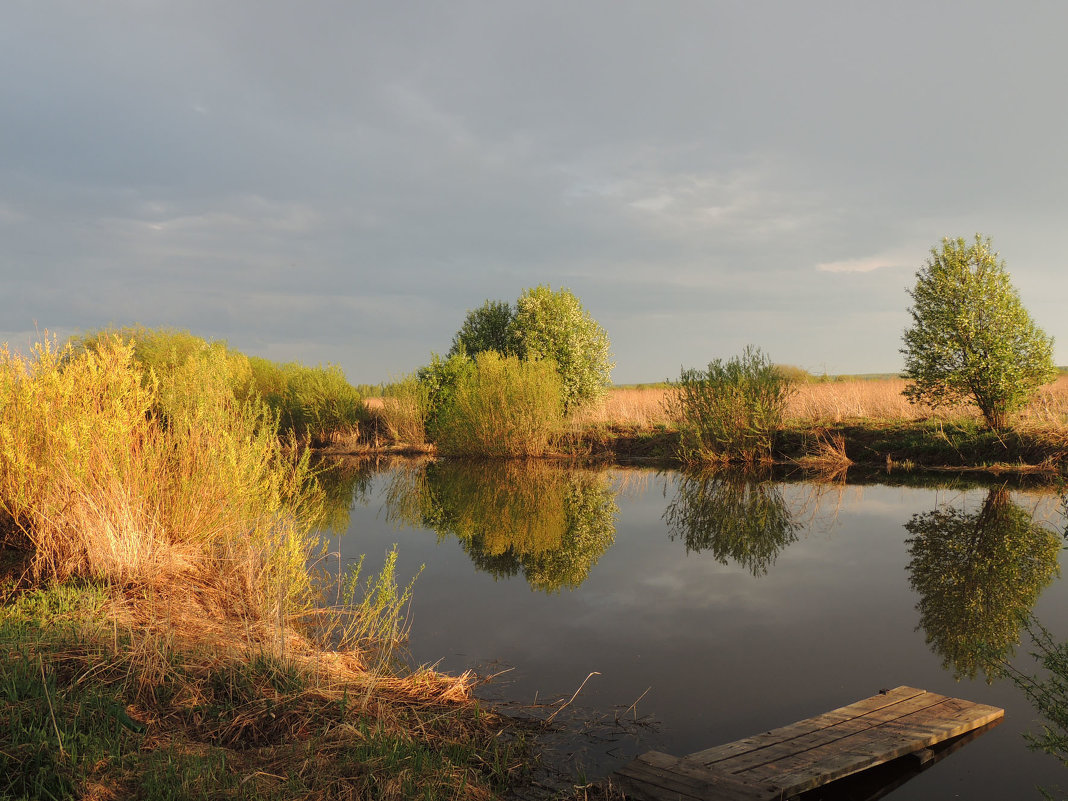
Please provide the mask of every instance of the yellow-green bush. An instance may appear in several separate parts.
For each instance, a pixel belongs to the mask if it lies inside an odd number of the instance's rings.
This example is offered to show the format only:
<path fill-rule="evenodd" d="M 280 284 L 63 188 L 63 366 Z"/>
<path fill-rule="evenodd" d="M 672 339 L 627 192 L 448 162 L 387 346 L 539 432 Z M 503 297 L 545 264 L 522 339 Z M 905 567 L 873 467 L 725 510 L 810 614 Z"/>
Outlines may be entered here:
<path fill-rule="evenodd" d="M 528 361 L 486 350 L 475 357 L 473 370 L 467 371 L 460 377 L 449 402 L 439 414 L 435 432 L 438 449 L 443 455 L 462 456 L 524 457 L 543 455 L 555 445 L 563 430 L 565 420 L 559 376 L 552 360 Z"/>
<path fill-rule="evenodd" d="M 305 564 L 317 541 L 302 513 L 317 505 L 306 463 L 281 451 L 273 414 L 258 400 L 242 401 L 233 395 L 231 366 L 225 351 L 209 349 L 191 356 L 165 376 L 146 375 L 135 359 L 133 345 L 117 336 L 100 336 L 92 348 L 59 348 L 47 342 L 36 346 L 26 359 L 0 348 L 0 504 L 13 534 L 22 533 L 34 550 L 34 571 L 42 578 L 80 575 L 122 583 L 156 585 L 182 575 L 230 595 L 252 616 L 309 602 L 313 587 Z"/>
<path fill-rule="evenodd" d="M 267 403 L 277 417 L 280 432 L 307 441 L 324 441 L 337 436 L 350 436 L 358 433 L 359 425 L 366 415 L 360 394 L 346 379 L 342 370 L 335 365 L 311 368 L 297 363 L 278 364 L 259 357 L 249 357 L 219 341 L 209 342 L 186 331 L 171 329 L 149 329 L 139 325 L 111 331 L 104 331 L 73 339 L 71 357 L 84 351 L 96 351 L 105 342 L 117 335 L 132 345 L 134 361 L 141 368 L 146 385 L 155 380 L 164 382 L 190 362 L 211 361 L 213 374 L 223 375 L 233 395 L 241 401 L 258 397 Z M 161 412 L 167 416 L 167 398 L 163 396 Z"/>
<path fill-rule="evenodd" d="M 679 456 L 689 463 L 729 461 L 757 462 L 771 460 L 774 440 L 781 428 L 787 403 L 795 389 L 790 377 L 773 364 L 759 349 L 749 346 L 741 355 L 725 361 L 717 359 L 709 363 L 707 370 L 683 369 L 666 402 L 666 411 L 678 421 L 680 433 Z"/>

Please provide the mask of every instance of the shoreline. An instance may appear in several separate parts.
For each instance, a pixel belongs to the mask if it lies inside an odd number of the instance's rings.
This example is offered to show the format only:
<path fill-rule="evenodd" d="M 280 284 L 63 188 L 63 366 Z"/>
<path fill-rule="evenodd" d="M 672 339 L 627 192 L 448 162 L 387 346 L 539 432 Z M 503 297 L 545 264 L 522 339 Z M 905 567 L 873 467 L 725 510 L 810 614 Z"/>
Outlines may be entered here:
<path fill-rule="evenodd" d="M 1036 477 L 1053 483 L 1063 478 L 1068 465 L 1068 437 L 1061 431 L 1034 428 L 996 432 L 979 429 L 974 423 L 933 420 L 907 421 L 875 421 L 869 420 L 810 425 L 788 424 L 776 438 L 770 459 L 746 463 L 719 461 L 691 463 L 677 457 L 679 430 L 663 426 L 647 428 L 619 424 L 593 427 L 566 436 L 558 450 L 539 459 L 595 464 L 638 465 L 685 470 L 728 468 L 795 470 L 818 476 L 848 472 L 871 474 L 916 473 Z M 326 444 L 312 449 L 315 456 L 366 458 L 437 458 L 433 444 L 417 446 L 375 438 L 377 446 L 356 440 Z"/>

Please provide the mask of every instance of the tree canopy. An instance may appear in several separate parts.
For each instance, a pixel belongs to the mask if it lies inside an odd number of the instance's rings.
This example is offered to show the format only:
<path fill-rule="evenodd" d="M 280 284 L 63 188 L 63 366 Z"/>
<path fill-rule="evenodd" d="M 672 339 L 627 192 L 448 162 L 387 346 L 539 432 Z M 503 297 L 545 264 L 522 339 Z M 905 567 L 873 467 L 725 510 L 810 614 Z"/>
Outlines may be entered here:
<path fill-rule="evenodd" d="M 905 377 L 913 382 L 904 392 L 911 402 L 939 406 L 970 400 L 976 404 L 990 429 L 1004 429 L 1009 415 L 1025 403 L 1041 385 L 1057 376 L 1052 359 L 1052 339 L 1036 326 L 1022 304 L 997 253 L 991 250 L 990 240 L 977 235 L 972 244 L 962 239 L 944 239 L 941 249 L 932 248 L 929 260 L 916 275 L 916 287 L 909 293 L 915 303 L 910 310 L 913 324 L 904 334 Z"/>
<path fill-rule="evenodd" d="M 524 290 L 513 306 L 502 301 L 487 301 L 480 307 L 468 312 L 463 324 L 453 339 L 450 356 L 464 354 L 471 356 L 489 350 L 531 361 L 552 360 L 562 383 L 561 395 L 566 412 L 600 396 L 611 383 L 611 371 L 614 365 L 610 360 L 608 335 L 584 308 L 578 298 L 568 289 L 553 290 L 548 285 Z"/>
<path fill-rule="evenodd" d="M 611 371 L 614 366 L 610 359 L 608 334 L 583 307 L 578 298 L 567 289 L 552 290 L 548 285 L 525 290 L 517 301 L 512 327 L 512 338 L 517 354 L 523 359 L 550 359 L 554 361 L 562 382 L 563 400 L 567 411 L 601 396 L 611 384 Z"/>
<path fill-rule="evenodd" d="M 495 301 L 487 300 L 479 308 L 469 311 L 460 329 L 454 336 L 448 357 L 465 351 L 470 357 L 485 351 L 495 351 L 503 355 L 513 354 L 512 333 L 513 311 L 511 305 L 504 301 Z"/>

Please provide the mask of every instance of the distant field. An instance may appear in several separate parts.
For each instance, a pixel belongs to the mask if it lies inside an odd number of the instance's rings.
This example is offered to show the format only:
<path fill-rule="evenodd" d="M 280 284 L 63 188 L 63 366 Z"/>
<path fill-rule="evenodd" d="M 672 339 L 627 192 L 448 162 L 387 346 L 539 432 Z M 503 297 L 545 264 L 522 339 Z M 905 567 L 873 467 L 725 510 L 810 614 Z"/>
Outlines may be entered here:
<path fill-rule="evenodd" d="M 978 420 L 980 416 L 975 409 L 964 407 L 935 410 L 925 406 L 912 406 L 901 393 L 907 382 L 897 377 L 879 377 L 872 375 L 798 385 L 798 391 L 791 400 L 787 412 L 787 422 L 798 424 L 825 424 L 864 419 L 895 420 L 913 420 L 929 418 L 956 419 L 963 417 Z M 621 385 L 611 388 L 602 402 L 580 412 L 573 422 L 576 427 L 616 425 L 645 428 L 676 423 L 663 409 L 671 386 L 665 382 L 656 384 Z M 1041 389 L 1035 398 L 1016 418 L 1016 425 L 1050 428 L 1068 428 L 1068 370 L 1054 382 Z M 365 399 L 366 406 L 374 410 L 382 408 L 382 398 L 370 397 Z"/>
<path fill-rule="evenodd" d="M 968 417 L 978 419 L 978 411 L 966 408 L 952 408 L 935 411 L 927 407 L 911 405 L 901 394 L 907 382 L 899 378 L 854 377 L 850 379 L 798 385 L 798 393 L 791 399 L 787 414 L 788 421 L 798 423 L 833 423 L 864 418 L 910 420 L 933 417 L 949 419 Z M 603 402 L 582 412 L 575 422 L 578 426 L 620 424 L 643 428 L 674 423 L 662 407 L 670 389 L 665 385 L 637 385 L 628 387 L 618 387 L 611 389 Z M 1047 427 L 1068 427 L 1068 375 L 1062 375 L 1057 381 L 1043 388 L 1036 397 L 1017 417 L 1017 424 Z"/>

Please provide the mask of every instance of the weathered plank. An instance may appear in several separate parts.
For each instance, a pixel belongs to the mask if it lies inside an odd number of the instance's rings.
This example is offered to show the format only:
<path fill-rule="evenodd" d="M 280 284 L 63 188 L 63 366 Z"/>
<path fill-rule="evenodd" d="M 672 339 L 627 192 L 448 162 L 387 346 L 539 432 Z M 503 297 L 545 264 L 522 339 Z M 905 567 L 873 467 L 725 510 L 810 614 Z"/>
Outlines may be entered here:
<path fill-rule="evenodd" d="M 688 760 L 653 751 L 642 755 L 615 774 L 631 799 L 642 801 L 699 801 L 706 799 L 716 799 L 720 801 L 769 801 L 779 798 L 778 788 L 770 785 L 742 782 L 724 774 L 715 774 Z"/>
<path fill-rule="evenodd" d="M 1002 719 L 1004 710 L 906 687 L 899 688 L 763 734 L 708 749 L 680 758 L 656 752 L 646 753 L 616 774 L 629 797 L 654 801 L 670 799 L 736 801 L 754 801 L 787 798 L 853 774 L 932 747 Z"/>
<path fill-rule="evenodd" d="M 700 751 L 690 755 L 690 758 L 707 765 L 750 751 L 789 740 L 818 728 L 830 726 L 875 712 L 881 709 L 925 694 L 925 691 L 909 687 L 900 687 L 829 712 L 757 735 Z"/>
<path fill-rule="evenodd" d="M 689 756 L 707 766 L 715 766 L 730 773 L 737 773 L 775 761 L 784 757 L 793 756 L 847 738 L 853 737 L 916 713 L 925 713 L 933 707 L 946 700 L 944 696 L 922 694 L 898 701 L 894 703 L 847 716 L 840 710 L 793 724 L 789 729 L 789 736 L 778 735 L 773 742 L 754 744 L 727 757 L 711 762 L 701 758 L 703 751 Z"/>
<path fill-rule="evenodd" d="M 783 745 L 718 763 L 717 768 L 734 775 L 759 780 L 772 780 L 792 792 L 802 783 L 815 782 L 815 786 L 922 749 L 972 730 L 1001 717 L 1004 711 L 996 708 L 938 696 L 944 700 L 932 706 L 896 717 L 887 715 L 876 725 L 864 726 L 864 721 L 853 721 L 835 730 L 825 730 L 792 740 L 793 752 Z"/>

